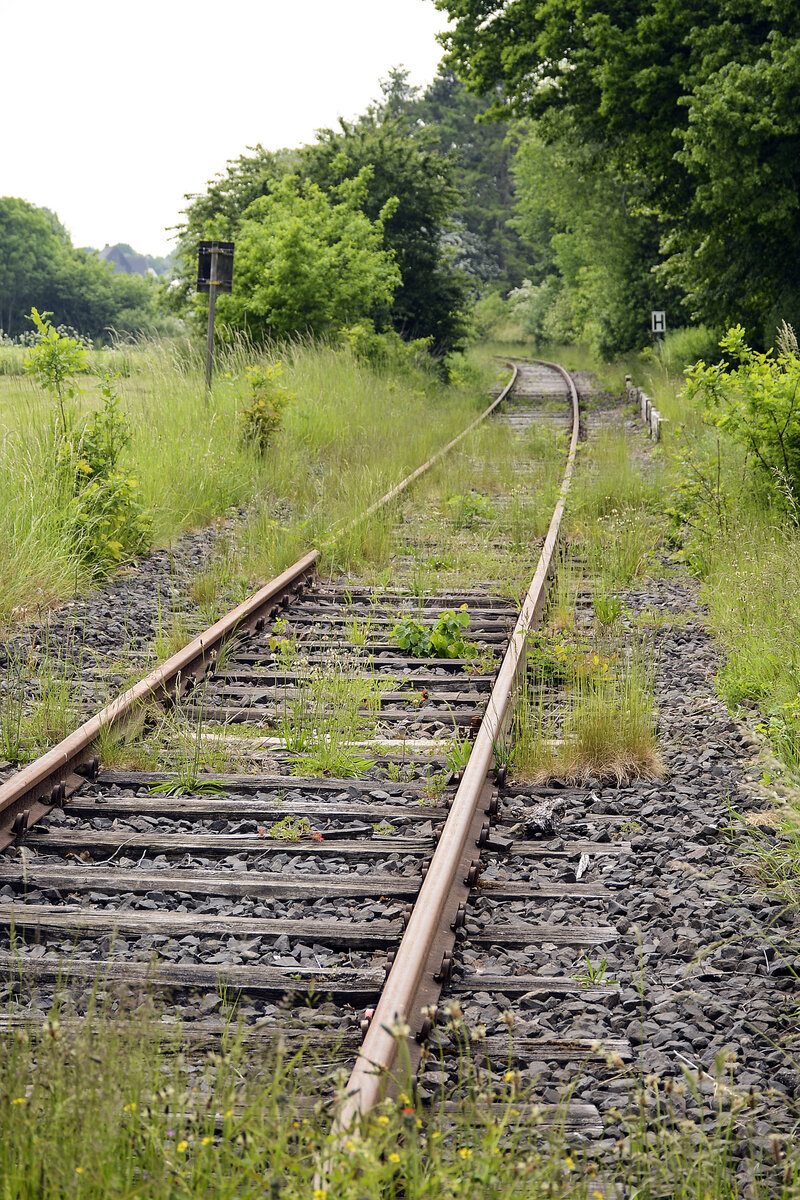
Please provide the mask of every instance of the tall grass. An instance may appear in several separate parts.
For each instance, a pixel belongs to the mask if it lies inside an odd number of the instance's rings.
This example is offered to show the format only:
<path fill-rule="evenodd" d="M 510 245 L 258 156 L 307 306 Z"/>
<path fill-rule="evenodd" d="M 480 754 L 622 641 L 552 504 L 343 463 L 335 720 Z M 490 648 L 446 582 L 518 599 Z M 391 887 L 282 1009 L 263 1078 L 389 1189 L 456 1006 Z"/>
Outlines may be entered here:
<path fill-rule="evenodd" d="M 589 573 L 600 581 L 601 586 L 621 587 L 646 574 L 655 566 L 656 555 L 663 533 L 663 472 L 660 462 L 643 464 L 635 459 L 631 442 L 620 421 L 599 428 L 582 454 L 567 510 L 567 526 L 569 532 L 583 553 Z"/>
<path fill-rule="evenodd" d="M 535 670 L 524 678 L 514 711 L 512 766 L 516 778 L 541 783 L 555 777 L 579 784 L 592 777 L 620 783 L 638 778 L 659 778 L 664 772 L 659 752 L 653 686 L 652 646 L 643 641 L 622 647 L 600 638 L 595 648 L 565 658 L 563 686 L 556 700 L 551 692 L 552 676 Z"/>
<path fill-rule="evenodd" d="M 231 997 L 222 993 L 220 1034 L 197 1043 L 189 1026 L 165 1025 L 148 999 L 133 1013 L 131 1001 L 100 1002 L 80 1024 L 56 1010 L 27 1021 L 9 1008 L 0 1057 L 0 1109 L 3 1115 L 0 1168 L 4 1196 L 32 1200 L 210 1197 L 229 1200 L 496 1200 L 548 1197 L 552 1200 L 592 1200 L 633 1195 L 642 1200 L 725 1200 L 743 1194 L 756 1200 L 796 1198 L 800 1164 L 797 1144 L 776 1132 L 761 1118 L 760 1097 L 736 1093 L 723 1054 L 707 1073 L 684 1068 L 679 1078 L 629 1077 L 610 1054 L 603 1069 L 621 1075 L 620 1112 L 608 1115 L 621 1140 L 581 1146 L 568 1132 L 568 1111 L 539 1105 L 537 1091 L 514 1069 L 492 1073 L 480 1066 L 482 1047 L 471 1050 L 464 1021 L 457 1017 L 445 1031 L 459 1053 L 458 1109 L 448 1108 L 450 1089 L 443 1087 L 423 1106 L 400 1076 L 397 1099 L 387 1099 L 344 1139 L 330 1139 L 332 1114 L 347 1075 L 335 1039 L 325 1053 L 302 1044 L 311 1013 L 285 1012 L 284 1037 L 249 1036 L 232 1018 Z M 440 1062 L 435 1045 L 429 1052 L 434 1066 Z"/>
<path fill-rule="evenodd" d="M 270 360 L 283 359 L 286 384 L 298 399 L 286 410 L 284 425 L 264 456 L 241 437 L 238 415 L 247 397 L 245 367 L 259 355 L 241 340 L 220 351 L 212 394 L 206 393 L 199 353 L 189 342 L 146 342 L 116 352 L 124 371 L 119 382 L 133 440 L 120 466 L 138 479 L 143 500 L 153 513 L 155 543 L 164 545 L 184 531 L 245 506 L 255 511 L 251 532 L 244 538 L 243 567 L 254 579 L 279 568 L 337 523 L 346 521 L 459 431 L 485 402 L 480 387 L 445 387 L 433 373 L 409 365 L 400 376 L 372 370 L 358 363 L 349 351 L 301 341 L 259 352 Z M 0 377 L 0 512 L 5 536 L 0 551 L 0 623 L 25 615 L 91 583 L 91 573 L 63 543 L 61 517 L 67 501 L 63 477 L 52 469 L 54 425 L 50 402 L 26 378 Z M 82 376 L 82 408 L 88 411 L 96 402 L 96 376 Z"/>

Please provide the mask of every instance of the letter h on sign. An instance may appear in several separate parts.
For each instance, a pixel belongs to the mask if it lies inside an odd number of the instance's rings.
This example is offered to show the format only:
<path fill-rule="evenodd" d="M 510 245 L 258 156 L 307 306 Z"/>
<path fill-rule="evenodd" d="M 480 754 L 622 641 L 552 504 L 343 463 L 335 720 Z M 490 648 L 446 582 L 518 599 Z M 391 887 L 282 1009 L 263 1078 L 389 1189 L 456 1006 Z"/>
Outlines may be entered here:
<path fill-rule="evenodd" d="M 665 311 L 651 311 L 651 330 L 653 333 L 662 334 L 666 331 L 666 324 Z"/>

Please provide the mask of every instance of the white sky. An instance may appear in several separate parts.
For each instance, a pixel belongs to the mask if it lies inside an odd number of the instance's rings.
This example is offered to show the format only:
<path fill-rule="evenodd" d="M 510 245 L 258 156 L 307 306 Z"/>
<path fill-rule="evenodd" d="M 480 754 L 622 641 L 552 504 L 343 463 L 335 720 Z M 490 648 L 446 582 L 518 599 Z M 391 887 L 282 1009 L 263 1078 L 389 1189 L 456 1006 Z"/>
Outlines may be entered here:
<path fill-rule="evenodd" d="M 311 142 L 316 129 L 359 114 L 380 94 L 379 82 L 395 64 L 409 68 L 412 84 L 429 83 L 442 53 L 434 35 L 446 27 L 446 19 L 429 0 L 229 0 L 228 4 L 201 0 L 0 0 L 0 33 L 3 45 L 3 114 L 0 132 L 0 195 L 17 196 L 56 212 L 77 246 L 127 242 L 141 253 L 164 254 L 171 248 L 167 228 L 180 220 L 184 194 L 198 191 L 233 158 L 260 141 L 268 150 Z"/>

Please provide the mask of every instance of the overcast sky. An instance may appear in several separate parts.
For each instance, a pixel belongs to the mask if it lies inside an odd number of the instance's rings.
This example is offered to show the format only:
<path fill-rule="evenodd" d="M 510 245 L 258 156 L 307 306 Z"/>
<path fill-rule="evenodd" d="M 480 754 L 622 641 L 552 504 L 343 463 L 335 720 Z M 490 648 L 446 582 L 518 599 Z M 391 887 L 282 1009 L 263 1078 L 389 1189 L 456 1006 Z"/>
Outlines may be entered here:
<path fill-rule="evenodd" d="M 127 242 L 141 253 L 164 254 L 171 248 L 167 228 L 180 220 L 184 194 L 199 191 L 228 161 L 259 141 L 270 150 L 312 141 L 315 129 L 334 124 L 338 116 L 355 117 L 380 93 L 379 82 L 393 65 L 405 65 L 417 85 L 432 79 L 442 52 L 435 36 L 447 23 L 430 0 L 239 0 L 211 3 L 206 0 L 72 0 L 0 0 L 4 97 L 0 162 L 0 195 L 17 196 L 56 212 L 77 246 Z"/>

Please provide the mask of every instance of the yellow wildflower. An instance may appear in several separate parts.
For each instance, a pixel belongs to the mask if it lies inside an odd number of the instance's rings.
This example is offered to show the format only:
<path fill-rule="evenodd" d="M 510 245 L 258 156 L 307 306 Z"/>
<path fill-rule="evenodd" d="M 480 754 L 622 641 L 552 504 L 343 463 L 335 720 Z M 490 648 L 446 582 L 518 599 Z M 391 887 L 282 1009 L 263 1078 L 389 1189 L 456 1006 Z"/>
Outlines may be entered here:
<path fill-rule="evenodd" d="M 202 1138 L 201 1143 L 204 1146 L 213 1143 L 213 1136 L 206 1136 Z"/>
<path fill-rule="evenodd" d="M 468 1159 L 472 1157 L 472 1149 L 467 1147 L 461 1147 L 459 1150 L 459 1156 L 463 1159 Z"/>
<path fill-rule="evenodd" d="M 180 1140 L 177 1145 L 177 1151 L 181 1153 L 185 1151 L 188 1147 L 188 1141 L 184 1140 Z"/>
<path fill-rule="evenodd" d="M 400 1156 L 397 1152 L 393 1152 L 388 1155 L 388 1160 L 393 1163 L 400 1163 Z"/>
<path fill-rule="evenodd" d="M 14 1105 L 26 1103 L 26 1097 L 20 1097 L 14 1098 L 12 1102 Z"/>

